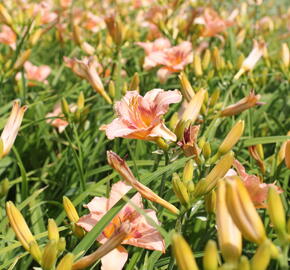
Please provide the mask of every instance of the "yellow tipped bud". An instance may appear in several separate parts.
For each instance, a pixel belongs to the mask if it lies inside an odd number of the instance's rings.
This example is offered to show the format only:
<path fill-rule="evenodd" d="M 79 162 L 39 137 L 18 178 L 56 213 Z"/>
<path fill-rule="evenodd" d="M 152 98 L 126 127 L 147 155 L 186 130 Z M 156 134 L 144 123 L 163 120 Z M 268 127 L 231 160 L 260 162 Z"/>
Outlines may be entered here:
<path fill-rule="evenodd" d="M 56 241 L 52 240 L 45 246 L 42 256 L 42 261 L 41 265 L 43 270 L 52 270 L 53 266 L 54 267 L 57 257 L 58 250 Z"/>
<path fill-rule="evenodd" d="M 251 269 L 253 269 L 266 270 L 269 264 L 271 257 L 271 244 L 270 240 L 266 239 L 258 248 L 255 254 L 251 260 Z"/>
<path fill-rule="evenodd" d="M 195 196 L 199 196 L 205 194 L 213 189 L 216 185 L 219 179 L 223 178 L 232 165 L 234 160 L 234 154 L 231 152 L 222 157 L 217 163 L 215 166 L 206 177 L 205 180 L 205 185 L 203 186 L 204 190 L 199 190 L 198 192 L 202 192 L 201 194 L 197 193 L 197 187 L 196 188 L 195 192 Z"/>
<path fill-rule="evenodd" d="M 176 260 L 178 267 L 179 270 L 198 270 L 197 263 L 196 265 L 195 259 L 189 245 L 181 235 L 177 233 L 173 233 L 171 240 L 172 242 L 172 246 L 173 254 Z"/>
<path fill-rule="evenodd" d="M 195 187 L 194 183 L 191 181 L 189 182 L 187 182 L 186 185 L 187 191 L 190 193 L 188 194 L 192 194 L 193 190 L 194 192 Z"/>
<path fill-rule="evenodd" d="M 205 142 L 204 147 L 203 145 L 202 151 L 203 155 L 206 160 L 211 156 L 211 147 L 209 142 Z"/>
<path fill-rule="evenodd" d="M 29 251 L 33 258 L 40 264 L 41 264 L 42 256 L 42 252 L 39 246 L 36 241 L 34 241 L 29 243 Z"/>
<path fill-rule="evenodd" d="M 222 255 L 225 261 L 232 264 L 236 264 L 241 256 L 242 248 L 242 237 L 240 231 L 235 224 L 229 212 L 228 208 L 226 204 L 226 188 L 225 183 L 222 179 L 218 184 L 217 192 L 216 205 L 216 219 L 218 236 L 218 240 Z"/>
<path fill-rule="evenodd" d="M 182 116 L 182 120 L 185 121 L 190 120 L 193 124 L 197 118 L 200 111 L 201 107 L 203 104 L 206 92 L 206 90 L 204 89 L 200 89 L 192 99 L 189 103 L 187 107 Z"/>
<path fill-rule="evenodd" d="M 160 148 L 166 151 L 167 150 L 169 149 L 169 146 L 164 139 L 160 137 L 156 137 L 154 140 L 158 146 Z"/>
<path fill-rule="evenodd" d="M 63 198 L 63 202 L 64 208 L 68 218 L 69 218 L 70 222 L 75 223 L 79 220 L 79 216 L 73 204 L 68 197 L 64 196 Z"/>
<path fill-rule="evenodd" d="M 206 49 L 206 50 L 203 56 L 202 63 L 202 67 L 205 71 L 208 67 L 211 59 L 211 53 L 209 49 Z"/>
<path fill-rule="evenodd" d="M 176 134 L 177 140 L 177 141 L 181 141 L 184 135 L 184 131 L 187 125 L 187 121 L 183 120 L 180 120 L 177 124 L 175 128 L 174 133 Z"/>
<path fill-rule="evenodd" d="M 204 253 L 203 262 L 203 269 L 206 270 L 217 270 L 218 268 L 218 253 L 217 249 L 216 242 L 212 240 L 209 240 L 206 245 Z"/>
<path fill-rule="evenodd" d="M 137 72 L 135 72 L 133 77 L 130 83 L 128 90 L 131 91 L 138 91 L 139 93 L 139 86 L 140 82 L 139 75 Z"/>
<path fill-rule="evenodd" d="M 178 112 L 174 112 L 170 119 L 169 124 L 169 126 L 171 130 L 175 130 L 176 127 L 179 120 Z"/>
<path fill-rule="evenodd" d="M 55 219 L 49 219 L 48 222 L 48 238 L 49 240 L 53 240 L 58 241 L 59 239 L 59 233 L 58 228 L 54 220 Z"/>
<path fill-rule="evenodd" d="M 270 187 L 268 193 L 268 210 L 271 221 L 274 227 L 277 231 L 279 234 L 283 235 L 286 231 L 286 224 L 285 211 L 280 197 L 275 187 Z"/>
<path fill-rule="evenodd" d="M 109 94 L 111 98 L 114 98 L 116 94 L 115 83 L 111 80 L 110 79 L 109 86 Z"/>
<path fill-rule="evenodd" d="M 1 181 L 0 186 L 0 198 L 5 196 L 8 193 L 10 186 L 9 180 L 6 177 L 5 179 Z M 0 155 L 1 157 L 1 153 Z"/>
<path fill-rule="evenodd" d="M 69 116 L 71 111 L 70 110 L 69 106 L 66 99 L 64 98 L 62 98 L 61 102 L 61 106 L 63 114 L 67 116 Z"/>
<path fill-rule="evenodd" d="M 245 256 L 241 256 L 240 262 L 239 262 L 237 270 L 250 270 L 250 263 L 247 257 Z"/>
<path fill-rule="evenodd" d="M 58 252 L 63 252 L 65 250 L 66 246 L 66 241 L 64 237 L 61 237 L 58 241 L 57 246 Z"/>
<path fill-rule="evenodd" d="M 6 8 L 1 4 L 0 5 L 0 22 L 9 25 L 7 26 L 11 26 L 12 24 L 12 18 Z"/>
<path fill-rule="evenodd" d="M 125 82 L 123 83 L 122 94 L 125 95 L 126 94 L 128 90 L 128 86 L 127 82 Z"/>
<path fill-rule="evenodd" d="M 288 43 L 282 43 L 281 50 L 281 55 L 283 66 L 283 67 L 288 68 L 290 63 L 290 53 L 289 48 L 287 44 Z"/>
<path fill-rule="evenodd" d="M 29 41 L 32 46 L 33 46 L 37 43 L 43 33 L 43 29 L 38 29 L 30 36 Z"/>
<path fill-rule="evenodd" d="M 192 181 L 194 170 L 194 162 L 191 158 L 190 160 L 188 160 L 184 168 L 183 173 L 183 178 L 182 178 L 184 183 L 187 183 Z"/>
<path fill-rule="evenodd" d="M 204 196 L 206 197 L 204 198 L 205 202 L 205 208 L 208 214 L 209 213 L 215 213 L 216 209 L 216 192 L 213 190 Z"/>
<path fill-rule="evenodd" d="M 31 49 L 28 49 L 26 50 L 19 55 L 21 56 L 19 56 L 14 64 L 13 69 L 16 70 L 20 69 L 28 59 L 31 53 Z"/>
<path fill-rule="evenodd" d="M 221 92 L 219 88 L 217 89 L 216 89 L 213 93 L 210 98 L 210 106 L 214 106 L 217 102 L 220 96 L 220 92 Z"/>
<path fill-rule="evenodd" d="M 72 268 L 74 257 L 75 256 L 71 253 L 66 254 L 63 258 L 62 258 L 57 267 L 56 270 L 71 270 Z"/>
<path fill-rule="evenodd" d="M 120 245 L 128 235 L 129 231 L 130 231 L 130 227 L 129 223 L 125 222 L 121 226 L 105 243 L 94 252 L 93 253 L 82 258 L 73 264 L 72 270 L 84 269 L 84 268 L 88 267 L 104 256 L 111 251 Z"/>
<path fill-rule="evenodd" d="M 221 155 L 225 154 L 231 150 L 238 141 L 243 133 L 244 129 L 244 122 L 243 120 L 239 120 L 232 128 L 220 146 L 219 145 L 218 153 Z"/>
<path fill-rule="evenodd" d="M 234 221 L 236 225 L 239 229 L 244 237 L 248 240 L 256 243 L 261 244 L 266 238 L 265 230 L 261 219 L 257 212 L 248 192 L 241 179 L 237 175 L 232 177 L 226 177 L 226 203 L 230 214 Z"/>
<path fill-rule="evenodd" d="M 190 199 L 185 185 L 180 179 L 178 175 L 179 174 L 174 173 L 172 177 L 172 181 L 173 189 L 176 195 L 180 202 L 183 206 L 188 207 L 189 205 L 189 201 Z"/>
<path fill-rule="evenodd" d="M 85 104 L 85 99 L 83 91 L 81 91 L 78 97 L 77 104 L 78 110 L 82 110 L 84 108 Z"/>
<path fill-rule="evenodd" d="M 56 269 L 57 270 L 71 270 L 72 268 L 74 257 L 75 256 L 71 253 L 69 253 L 65 255 L 59 263 Z"/>
<path fill-rule="evenodd" d="M 241 68 L 243 63 L 245 59 L 245 58 L 244 54 L 240 54 L 237 60 L 237 66 L 236 64 L 237 69 L 240 69 Z"/>
<path fill-rule="evenodd" d="M 32 242 L 36 242 L 34 237 L 31 232 L 21 213 L 20 212 L 11 201 L 10 201 L 6 203 L 6 211 L 10 224 L 18 239 L 21 243 L 24 248 L 28 251 L 30 250 L 29 244 Z"/>
<path fill-rule="evenodd" d="M 285 163 L 287 168 L 290 169 L 290 141 L 289 139 L 286 143 L 285 150 Z"/>
<path fill-rule="evenodd" d="M 194 96 L 195 94 L 195 93 L 187 77 L 184 72 L 181 72 L 179 76 L 178 75 L 181 85 L 181 90 L 183 97 L 187 100 L 185 101 L 190 102 Z"/>
<path fill-rule="evenodd" d="M 222 69 L 222 59 L 220 55 L 219 49 L 216 47 L 214 47 L 213 50 L 213 60 L 215 68 L 218 70 Z"/>
<path fill-rule="evenodd" d="M 195 74 L 197 77 L 202 76 L 203 72 L 201 63 L 201 59 L 199 54 L 195 54 L 194 56 L 194 60 L 193 65 Z"/>

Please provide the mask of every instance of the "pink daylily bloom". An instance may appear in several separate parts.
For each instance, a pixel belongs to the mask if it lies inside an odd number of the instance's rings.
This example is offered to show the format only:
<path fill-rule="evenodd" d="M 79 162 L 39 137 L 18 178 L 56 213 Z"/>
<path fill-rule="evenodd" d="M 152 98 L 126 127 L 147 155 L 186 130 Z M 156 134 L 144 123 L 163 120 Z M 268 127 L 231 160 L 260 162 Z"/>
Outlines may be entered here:
<path fill-rule="evenodd" d="M 29 81 L 28 84 L 29 86 L 33 86 L 36 84 L 33 82 L 43 82 L 44 84 L 48 84 L 48 82 L 46 79 L 49 75 L 51 73 L 51 69 L 50 67 L 46 65 L 38 66 L 33 65 L 31 62 L 27 61 L 24 64 L 25 75 L 27 80 Z M 19 80 L 21 78 L 21 74 L 19 72 L 15 78 Z"/>
<path fill-rule="evenodd" d="M 69 124 L 68 121 L 65 120 L 61 118 L 57 118 L 53 119 L 47 119 L 46 122 L 50 124 L 52 126 L 56 128 L 57 128 L 59 133 L 62 133 L 68 125 Z M 48 113 L 46 116 L 46 118 L 59 117 L 64 117 L 63 113 L 62 112 L 61 104 L 59 103 L 57 103 L 54 108 L 53 112 Z M 70 103 L 69 108 L 71 112 L 75 112 L 77 109 L 77 105 L 75 104 L 71 104 Z"/>
<path fill-rule="evenodd" d="M 8 45 L 14 50 L 16 49 L 16 35 L 10 27 L 6 25 L 2 25 L 2 31 L 0 33 L 0 43 L 2 43 Z"/>
<path fill-rule="evenodd" d="M 168 111 L 169 104 L 173 103 L 177 103 L 181 101 L 182 97 L 178 90 L 170 91 L 165 91 L 161 89 L 153 89 L 145 94 L 144 98 L 136 91 L 128 91 L 121 101 L 116 102 L 115 109 L 118 117 L 111 123 L 107 125 L 103 125 L 100 129 L 106 131 L 106 134 L 109 139 L 113 139 L 119 137 L 135 139 L 150 140 L 154 141 L 156 138 L 161 137 L 165 139 L 165 140 L 176 141 L 176 135 L 167 128 L 162 117 Z"/>
<path fill-rule="evenodd" d="M 153 226 L 149 224 L 145 217 L 137 212 L 134 207 L 127 203 L 122 209 L 113 219 L 96 240 L 103 244 L 116 232 L 120 226 L 126 222 L 129 222 L 130 228 L 128 235 L 122 243 L 122 244 L 126 244 L 147 249 L 165 252 L 165 244 L 161 235 Z M 108 199 L 103 197 L 96 197 L 84 207 L 89 208 L 90 214 L 87 215 L 80 218 L 77 224 L 87 231 L 90 231 L 106 213 L 111 208 L 132 188 L 132 187 L 121 181 L 113 185 Z M 128 257 L 128 253 L 124 247 L 121 245 L 116 248 L 107 254 L 101 259 L 102 265 L 102 270 L 121 270 L 126 262 Z M 143 209 L 142 199 L 141 195 L 138 193 L 130 200 L 135 206 Z M 146 208 L 145 212 L 155 223 L 159 224 L 155 211 Z"/>
<path fill-rule="evenodd" d="M 17 100 L 15 101 L 14 102 L 13 107 L 9 118 L 2 132 L 0 140 L 2 147 L 1 145 L 2 150 L 0 152 L 0 158 L 1 158 L 7 155 L 10 151 L 13 145 L 19 130 L 25 112 L 27 108 L 27 106 L 20 106 L 20 102 Z"/>
<path fill-rule="evenodd" d="M 266 208 L 267 206 L 266 202 L 268 190 L 270 187 L 274 187 L 279 193 L 283 192 L 281 188 L 278 187 L 274 184 L 270 184 L 262 183 L 259 177 L 255 175 L 251 175 L 247 173 L 243 165 L 237 160 L 235 160 L 233 164 L 233 165 L 236 170 L 236 171 L 232 169 L 229 170 L 226 176 L 232 176 L 239 175 L 243 181 L 244 184 L 256 208 Z"/>
<path fill-rule="evenodd" d="M 210 8 L 205 8 L 204 12 L 202 16 L 195 19 L 195 23 L 204 25 L 204 28 L 201 34 L 204 37 L 209 37 L 216 36 L 218 33 L 223 32 L 230 26 L 234 24 L 233 20 L 237 14 L 237 11 L 234 11 L 230 16 L 229 20 L 225 20 L 220 17 L 217 13 L 217 12 Z"/>

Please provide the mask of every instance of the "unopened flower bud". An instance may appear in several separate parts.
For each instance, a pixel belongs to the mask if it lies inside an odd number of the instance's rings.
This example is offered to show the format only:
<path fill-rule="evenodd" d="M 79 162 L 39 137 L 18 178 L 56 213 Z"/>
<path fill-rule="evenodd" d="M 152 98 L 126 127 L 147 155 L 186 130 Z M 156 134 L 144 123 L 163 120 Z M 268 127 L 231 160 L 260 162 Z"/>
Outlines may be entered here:
<path fill-rule="evenodd" d="M 187 77 L 184 72 L 181 72 L 179 76 L 178 75 L 181 85 L 181 90 L 183 97 L 187 100 L 185 101 L 190 102 L 194 96 L 195 94 L 195 93 Z"/>
<path fill-rule="evenodd" d="M 213 189 L 212 191 L 206 194 L 204 198 L 205 202 L 205 206 L 206 212 L 210 214 L 211 213 L 215 213 L 216 209 L 216 193 Z"/>
<path fill-rule="evenodd" d="M 237 60 L 236 68 L 239 69 L 242 67 L 243 62 L 245 59 L 245 58 L 244 54 L 240 54 Z"/>
<path fill-rule="evenodd" d="M 248 109 L 257 105 L 259 100 L 262 97 L 259 95 L 255 95 L 255 94 L 252 90 L 249 95 L 238 101 L 237 103 L 230 105 L 221 111 L 220 115 L 223 116 L 229 116 L 236 115 Z"/>
<path fill-rule="evenodd" d="M 202 61 L 202 67 L 205 71 L 208 67 L 211 59 L 211 53 L 209 49 L 206 49 L 206 50 L 203 56 Z"/>
<path fill-rule="evenodd" d="M 122 90 L 122 94 L 125 95 L 126 95 L 126 94 L 128 90 L 128 86 L 127 82 L 124 82 L 123 85 Z"/>
<path fill-rule="evenodd" d="M 36 241 L 33 241 L 29 243 L 29 252 L 34 259 L 40 264 L 41 264 L 42 256 L 42 252 L 39 246 Z"/>
<path fill-rule="evenodd" d="M 220 146 L 219 145 L 218 153 L 221 155 L 225 154 L 231 150 L 238 141 L 243 133 L 244 129 L 244 122 L 243 120 L 239 120 L 232 128 Z"/>
<path fill-rule="evenodd" d="M 63 258 L 62 258 L 57 267 L 56 270 L 71 270 L 72 268 L 74 257 L 75 256 L 71 253 L 66 254 Z"/>
<path fill-rule="evenodd" d="M 21 243 L 24 248 L 28 251 L 30 250 L 29 244 L 32 242 L 36 242 L 35 239 L 30 230 L 21 213 L 20 212 L 10 200 L 6 204 L 6 211 L 9 221 L 10 224 L 18 239 Z"/>
<path fill-rule="evenodd" d="M 32 46 L 33 46 L 38 42 L 40 38 L 43 33 L 43 29 L 38 29 L 30 36 L 29 41 Z"/>
<path fill-rule="evenodd" d="M 238 266 L 237 270 L 250 270 L 250 263 L 247 257 L 245 256 L 241 256 L 240 261 L 238 265 Z"/>
<path fill-rule="evenodd" d="M 57 242 L 54 240 L 52 240 L 48 242 L 43 251 L 41 265 L 43 270 L 52 270 L 56 262 L 58 250 L 57 247 Z"/>
<path fill-rule="evenodd" d="M 110 97 L 114 99 L 116 94 L 115 83 L 111 80 L 110 79 L 109 86 L 109 93 Z"/>
<path fill-rule="evenodd" d="M 285 211 L 280 197 L 275 187 L 270 187 L 268 193 L 268 199 L 267 197 L 268 203 L 268 212 L 273 226 L 278 233 L 282 236 L 286 231 L 286 224 Z"/>
<path fill-rule="evenodd" d="M 194 169 L 194 161 L 191 159 L 187 161 L 183 171 L 183 177 L 182 179 L 185 184 L 192 181 Z"/>
<path fill-rule="evenodd" d="M 173 233 L 171 240 L 172 242 L 172 246 L 173 254 L 176 260 L 178 267 L 179 270 L 198 270 L 197 263 L 196 265 L 195 259 L 189 245 L 181 235 L 177 233 Z"/>
<path fill-rule="evenodd" d="M 58 228 L 54 220 L 55 219 L 49 219 L 48 222 L 48 238 L 49 240 L 53 240 L 58 241 L 59 239 L 59 233 Z"/>
<path fill-rule="evenodd" d="M 287 44 L 288 43 L 282 43 L 281 54 L 283 67 L 287 69 L 289 67 L 290 61 L 290 53 L 289 48 Z"/>
<path fill-rule="evenodd" d="M 57 248 L 59 253 L 64 251 L 66 247 L 66 241 L 64 237 L 60 237 L 62 238 L 59 238 L 57 245 Z"/>
<path fill-rule="evenodd" d="M 194 60 L 193 65 L 195 74 L 197 77 L 202 76 L 203 72 L 201 63 L 201 59 L 199 54 L 195 54 L 194 56 Z"/>
<path fill-rule="evenodd" d="M 221 92 L 219 88 L 217 88 L 213 93 L 210 98 L 210 106 L 214 106 L 217 102 L 220 96 L 220 92 Z"/>
<path fill-rule="evenodd" d="M 204 190 L 197 190 L 197 185 L 195 191 L 195 196 L 199 196 L 207 193 L 213 189 L 216 185 L 219 179 L 223 178 L 232 165 L 234 160 L 234 154 L 231 152 L 222 157 L 217 163 L 215 166 L 206 177 L 205 180 L 205 185 L 203 186 Z"/>
<path fill-rule="evenodd" d="M 4 197 L 8 193 L 10 186 L 9 180 L 6 177 L 5 179 L 1 181 L 0 186 L 0 198 Z M 1 153 L 1 150 L 0 152 Z M 0 155 L 1 157 L 1 154 Z"/>
<path fill-rule="evenodd" d="M 173 189 L 175 193 L 181 204 L 187 208 L 189 205 L 189 199 L 190 201 L 189 195 L 187 191 L 187 189 L 184 183 L 180 180 L 179 176 L 175 173 L 174 173 L 172 177 L 172 183 Z"/>
<path fill-rule="evenodd" d="M 209 142 L 205 142 L 204 147 L 203 145 L 202 151 L 203 155 L 206 160 L 211 156 L 211 147 Z"/>
<path fill-rule="evenodd" d="M 209 240 L 206 245 L 204 252 L 203 263 L 203 269 L 206 270 L 217 270 L 218 268 L 218 253 L 217 249 L 216 242 L 212 240 Z"/>
<path fill-rule="evenodd" d="M 113 14 L 110 15 L 105 17 L 105 22 L 110 35 L 115 44 L 119 46 L 121 45 L 123 40 L 124 34 L 123 27 L 119 18 L 117 18 L 117 16 Z"/>
<path fill-rule="evenodd" d="M 84 91 L 81 91 L 78 97 L 77 102 L 77 106 L 79 110 L 82 110 L 84 108 L 85 102 L 85 98 L 83 92 Z"/>
<path fill-rule="evenodd" d="M 253 269 L 266 270 L 269 264 L 271 257 L 271 244 L 270 240 L 266 239 L 258 248 L 255 254 L 251 260 L 251 269 Z"/>
<path fill-rule="evenodd" d="M 63 114 L 68 117 L 69 116 L 71 112 L 67 101 L 65 98 L 62 98 L 61 102 L 61 106 Z"/>
<path fill-rule="evenodd" d="M 190 120 L 193 124 L 197 118 L 200 111 L 201 107 L 203 104 L 206 92 L 206 90 L 204 89 L 200 89 L 194 96 L 188 105 L 182 116 L 182 120 L 185 121 Z"/>
<path fill-rule="evenodd" d="M 133 77 L 129 85 L 128 91 L 138 91 L 139 93 L 139 86 L 140 82 L 139 75 L 137 72 L 135 72 Z"/>
<path fill-rule="evenodd" d="M 31 49 L 28 49 L 26 50 L 20 54 L 15 63 L 14 64 L 13 69 L 16 70 L 20 69 L 28 59 L 31 53 Z"/>
<path fill-rule="evenodd" d="M 179 120 L 179 121 L 176 126 L 174 131 L 175 135 L 176 133 L 177 141 L 181 141 L 184 135 L 184 133 L 187 123 L 187 121 L 183 120 Z"/>
<path fill-rule="evenodd" d="M 169 127 L 171 130 L 175 130 L 176 127 L 179 120 L 178 112 L 174 112 L 171 117 L 169 123 Z"/>
<path fill-rule="evenodd" d="M 7 10 L 2 3 L 1 5 L 0 3 L 0 22 L 9 25 L 7 26 L 11 26 L 12 24 L 12 18 Z"/>
<path fill-rule="evenodd" d="M 266 239 L 266 235 L 264 227 L 261 219 L 257 212 L 248 192 L 239 176 L 226 177 L 226 204 L 229 211 L 236 225 L 247 240 L 260 244 Z"/>
<path fill-rule="evenodd" d="M 214 46 L 212 55 L 213 59 L 213 62 L 216 69 L 218 70 L 222 69 L 222 59 L 218 48 L 216 46 L 215 48 Z"/>

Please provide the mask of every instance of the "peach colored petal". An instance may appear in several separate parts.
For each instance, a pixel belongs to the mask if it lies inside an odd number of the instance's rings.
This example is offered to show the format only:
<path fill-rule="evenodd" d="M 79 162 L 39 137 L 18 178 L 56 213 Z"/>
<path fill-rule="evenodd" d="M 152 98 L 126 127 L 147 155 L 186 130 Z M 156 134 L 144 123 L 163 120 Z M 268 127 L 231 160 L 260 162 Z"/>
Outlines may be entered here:
<path fill-rule="evenodd" d="M 158 230 L 148 223 L 145 217 L 139 214 L 138 218 L 135 219 L 133 223 L 134 228 L 136 237 L 124 241 L 124 244 L 127 244 L 147 249 L 160 251 L 164 253 L 165 251 L 165 244 L 163 239 L 161 235 L 158 231 Z M 151 210 L 145 210 L 146 214 L 154 221 L 158 224 L 159 224 L 155 211 Z"/>
<path fill-rule="evenodd" d="M 151 132 L 150 136 L 153 137 L 161 137 L 165 139 L 166 140 L 172 141 L 176 141 L 177 139 L 176 135 L 166 127 L 164 123 L 161 123 L 155 127 Z"/>
<path fill-rule="evenodd" d="M 169 68 L 164 67 L 164 68 L 159 69 L 157 73 L 157 76 L 161 83 L 165 83 L 169 77 L 173 72 L 168 69 Z"/>
<path fill-rule="evenodd" d="M 119 246 L 119 247 L 113 250 L 107 254 L 101 259 L 102 265 L 101 270 L 122 270 L 122 269 L 126 262 L 128 258 L 128 253 L 126 249 L 122 246 Z"/>
<path fill-rule="evenodd" d="M 86 215 L 82 217 L 78 220 L 77 225 L 80 226 L 87 231 L 88 231 L 92 230 L 94 226 L 98 223 L 101 218 L 101 216 L 97 214 L 89 213 L 91 214 Z"/>
<path fill-rule="evenodd" d="M 123 181 L 119 181 L 113 185 L 111 189 L 109 201 L 108 203 L 109 209 L 119 201 L 132 187 L 124 182 Z"/>
<path fill-rule="evenodd" d="M 89 209 L 89 211 L 94 213 L 97 214 L 102 214 L 106 212 L 109 208 L 108 206 L 109 204 L 108 199 L 103 197 L 94 197 L 88 204 L 84 205 L 84 207 Z"/>

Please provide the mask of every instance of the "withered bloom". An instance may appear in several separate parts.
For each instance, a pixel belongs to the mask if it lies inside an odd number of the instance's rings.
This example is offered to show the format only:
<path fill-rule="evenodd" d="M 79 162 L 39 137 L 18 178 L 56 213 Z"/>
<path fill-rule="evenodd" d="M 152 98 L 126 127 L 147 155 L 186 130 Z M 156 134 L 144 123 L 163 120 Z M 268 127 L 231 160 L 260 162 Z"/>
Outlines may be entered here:
<path fill-rule="evenodd" d="M 198 157 L 201 151 L 198 146 L 197 143 L 197 137 L 199 132 L 200 126 L 198 125 L 193 125 L 195 126 L 191 126 L 186 129 L 185 129 L 182 141 L 178 142 L 178 144 L 182 149 L 184 152 L 185 156 L 189 157 L 194 155 L 194 156 Z"/>

